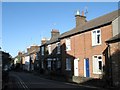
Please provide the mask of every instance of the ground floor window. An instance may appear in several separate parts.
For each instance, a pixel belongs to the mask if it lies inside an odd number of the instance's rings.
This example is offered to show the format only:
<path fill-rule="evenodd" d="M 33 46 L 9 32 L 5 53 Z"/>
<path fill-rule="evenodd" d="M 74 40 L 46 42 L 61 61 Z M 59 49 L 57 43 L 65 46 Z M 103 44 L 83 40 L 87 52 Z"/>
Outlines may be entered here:
<path fill-rule="evenodd" d="M 57 62 L 56 65 L 57 69 L 61 68 L 61 62 L 59 58 L 57 58 Z"/>
<path fill-rule="evenodd" d="M 61 61 L 57 61 L 57 68 L 61 68 Z"/>
<path fill-rule="evenodd" d="M 66 70 L 71 70 L 71 59 L 70 58 L 66 58 Z"/>
<path fill-rule="evenodd" d="M 51 60 L 53 59 L 47 59 L 47 67 L 50 71 L 51 69 Z"/>
<path fill-rule="evenodd" d="M 102 74 L 103 63 L 102 60 L 102 55 L 94 55 L 93 58 L 93 73 L 96 74 Z"/>

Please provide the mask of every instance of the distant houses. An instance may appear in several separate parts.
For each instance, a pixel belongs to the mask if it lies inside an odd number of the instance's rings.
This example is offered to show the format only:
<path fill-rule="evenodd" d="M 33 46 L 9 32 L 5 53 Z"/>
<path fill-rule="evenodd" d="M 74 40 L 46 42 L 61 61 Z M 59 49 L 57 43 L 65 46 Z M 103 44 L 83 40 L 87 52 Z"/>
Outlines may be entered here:
<path fill-rule="evenodd" d="M 51 38 L 49 39 L 43 38 L 41 41 L 41 45 L 39 46 L 30 46 L 30 48 L 27 48 L 27 52 L 23 53 L 22 52 L 21 60 L 22 68 L 23 70 L 32 71 L 38 71 L 39 73 L 48 75 L 48 74 L 65 76 L 68 81 L 72 81 L 76 82 L 76 78 L 79 80 L 80 77 L 83 77 L 87 79 L 90 78 L 97 78 L 101 79 L 104 78 L 105 80 L 109 80 L 109 83 L 110 81 L 112 85 L 120 85 L 120 79 L 115 77 L 114 73 L 120 74 L 119 69 L 119 64 L 120 66 L 119 60 L 115 61 L 115 59 L 111 58 L 114 56 L 111 56 L 114 51 L 117 51 L 114 49 L 112 49 L 117 46 L 120 40 L 120 39 L 117 39 L 117 43 L 116 46 L 112 45 L 116 43 L 116 41 L 115 37 L 118 37 L 115 35 L 119 35 L 118 20 L 120 18 L 118 13 L 120 10 L 117 10 L 112 12 L 94 19 L 89 21 L 87 21 L 83 11 L 81 15 L 79 11 L 77 11 L 75 16 L 76 20 L 76 26 L 72 29 L 67 31 L 67 32 L 60 34 L 59 30 L 53 29 L 52 28 L 51 34 Z M 109 51 L 112 52 L 110 55 Z M 112 72 L 109 70 L 113 70 Z M 116 48 L 119 49 L 119 47 Z M 112 60 L 112 62 L 109 61 Z M 115 43 L 114 41 L 115 38 Z M 113 63 L 118 63 L 116 64 Z"/>
<path fill-rule="evenodd" d="M 33 71 L 34 69 L 34 62 L 35 62 L 39 59 L 36 59 L 37 55 L 37 53 L 39 50 L 39 46 L 35 45 L 30 46 L 28 49 L 27 47 L 27 52 L 19 52 L 17 56 L 16 56 L 14 61 L 15 67 L 16 68 L 20 67 L 19 68 L 20 70 Z M 38 62 L 37 61 L 37 63 L 38 63 Z"/>

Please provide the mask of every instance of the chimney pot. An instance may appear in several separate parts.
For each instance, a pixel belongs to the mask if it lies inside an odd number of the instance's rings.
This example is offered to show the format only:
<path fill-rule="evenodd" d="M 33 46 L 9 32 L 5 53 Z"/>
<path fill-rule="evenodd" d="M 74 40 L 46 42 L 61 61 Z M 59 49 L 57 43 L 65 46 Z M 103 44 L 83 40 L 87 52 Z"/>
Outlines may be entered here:
<path fill-rule="evenodd" d="M 82 11 L 82 16 L 84 16 L 84 11 Z"/>
<path fill-rule="evenodd" d="M 79 11 L 78 9 L 75 16 L 76 18 L 76 26 L 77 28 L 80 24 L 81 25 L 85 24 L 86 20 L 86 17 L 84 15 L 84 11 L 82 11 L 82 15 L 81 16 Z"/>
<path fill-rule="evenodd" d="M 78 10 L 77 9 L 76 15 L 80 15 L 80 11 Z"/>

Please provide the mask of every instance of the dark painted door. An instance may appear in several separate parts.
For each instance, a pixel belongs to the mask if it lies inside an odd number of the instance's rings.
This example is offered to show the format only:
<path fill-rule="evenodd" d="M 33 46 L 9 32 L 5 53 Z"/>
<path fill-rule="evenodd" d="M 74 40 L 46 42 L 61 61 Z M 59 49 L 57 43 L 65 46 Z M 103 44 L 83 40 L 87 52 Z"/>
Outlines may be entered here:
<path fill-rule="evenodd" d="M 89 74 L 89 58 L 86 58 L 86 77 L 87 77 L 91 76 Z"/>

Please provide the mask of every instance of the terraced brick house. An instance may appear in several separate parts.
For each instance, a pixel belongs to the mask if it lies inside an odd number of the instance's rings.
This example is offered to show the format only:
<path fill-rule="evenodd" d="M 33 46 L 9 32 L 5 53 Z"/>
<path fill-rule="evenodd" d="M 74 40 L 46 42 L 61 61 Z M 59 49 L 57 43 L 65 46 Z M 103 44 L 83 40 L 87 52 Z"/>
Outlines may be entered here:
<path fill-rule="evenodd" d="M 119 22 L 115 21 L 118 20 L 119 16 L 118 11 L 120 10 L 117 10 L 99 17 L 89 21 L 87 21 L 83 11 L 81 16 L 79 11 L 78 10 L 75 16 L 76 18 L 76 27 L 60 35 L 59 39 L 60 39 L 61 46 L 62 64 L 62 73 L 74 81 L 75 77 L 95 78 L 102 78 L 103 76 L 103 68 L 105 65 L 105 58 L 103 54 L 103 52 L 107 47 L 105 41 L 119 33 L 118 32 L 115 25 Z"/>
<path fill-rule="evenodd" d="M 46 59 L 47 69 L 49 73 L 60 74 L 61 70 L 61 53 L 60 46 L 60 42 L 58 38 L 59 38 L 60 34 L 58 30 L 53 29 L 51 32 L 51 36 L 50 40 L 46 43 L 47 50 L 47 54 Z"/>
<path fill-rule="evenodd" d="M 47 45 L 46 44 L 49 40 L 50 39 L 43 38 L 41 41 L 40 49 L 39 56 L 39 61 L 40 73 L 43 73 L 41 74 L 46 73 L 48 72 L 46 72 L 47 68 L 47 64 L 46 60 L 48 59 L 46 59 L 48 51 L 47 53 Z"/>

